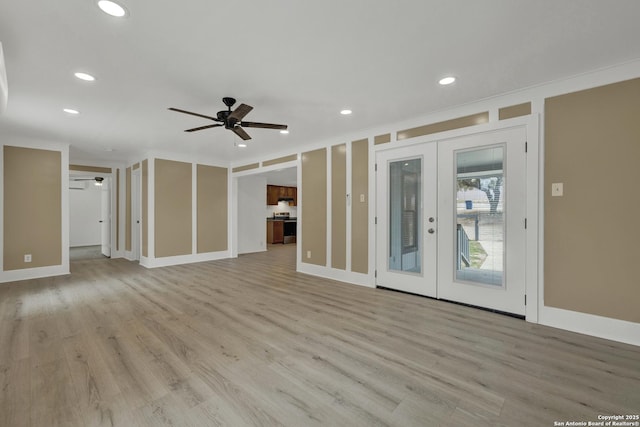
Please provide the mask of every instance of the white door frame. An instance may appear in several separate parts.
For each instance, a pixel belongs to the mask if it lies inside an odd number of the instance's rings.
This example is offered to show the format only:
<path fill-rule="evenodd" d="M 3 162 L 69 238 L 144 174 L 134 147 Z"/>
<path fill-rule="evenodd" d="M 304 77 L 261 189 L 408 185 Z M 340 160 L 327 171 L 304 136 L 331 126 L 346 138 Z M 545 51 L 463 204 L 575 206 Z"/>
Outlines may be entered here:
<path fill-rule="evenodd" d="M 132 205 L 131 218 L 132 222 L 131 239 L 132 260 L 140 261 L 141 249 L 141 234 L 143 225 L 141 222 L 141 208 L 142 204 L 141 197 L 141 168 L 132 170 L 131 176 L 132 178 L 131 189 L 131 195 Z"/>
<path fill-rule="evenodd" d="M 112 202 L 113 184 L 113 180 L 111 176 L 105 176 L 101 190 L 101 251 L 103 255 L 111 258 L 113 253 L 112 243 L 114 242 L 112 235 L 113 226 L 112 221 L 112 212 L 113 206 Z M 105 226 L 107 228 L 105 234 Z"/>

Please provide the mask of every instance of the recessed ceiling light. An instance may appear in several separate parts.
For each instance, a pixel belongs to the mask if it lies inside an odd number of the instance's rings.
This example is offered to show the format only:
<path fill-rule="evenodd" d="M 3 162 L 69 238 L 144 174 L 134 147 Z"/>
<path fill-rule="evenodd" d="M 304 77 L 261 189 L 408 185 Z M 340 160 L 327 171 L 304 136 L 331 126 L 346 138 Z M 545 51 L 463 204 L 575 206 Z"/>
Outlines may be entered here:
<path fill-rule="evenodd" d="M 64 108 L 63 111 L 69 114 L 75 115 L 79 114 L 79 111 L 74 109 L 66 108 Z"/>
<path fill-rule="evenodd" d="M 95 77 L 89 74 L 82 72 L 77 72 L 73 74 L 77 78 L 86 81 L 94 81 L 95 79 Z"/>
<path fill-rule="evenodd" d="M 287 130 L 280 130 L 280 133 L 283 134 L 289 134 L 289 131 Z"/>
<path fill-rule="evenodd" d="M 241 148 L 243 148 L 247 147 L 247 144 L 245 143 L 238 143 L 237 146 Z"/>
<path fill-rule="evenodd" d="M 456 80 L 456 78 L 452 76 L 448 76 L 439 80 L 439 84 L 442 85 L 448 85 L 454 83 Z"/>
<path fill-rule="evenodd" d="M 340 111 L 340 114 L 344 115 L 348 115 L 352 114 L 352 110 L 348 109 L 344 109 Z"/>
<path fill-rule="evenodd" d="M 117 17 L 123 17 L 127 14 L 126 9 L 122 6 L 112 1 L 108 0 L 99 0 L 97 4 L 102 11 L 112 16 Z"/>

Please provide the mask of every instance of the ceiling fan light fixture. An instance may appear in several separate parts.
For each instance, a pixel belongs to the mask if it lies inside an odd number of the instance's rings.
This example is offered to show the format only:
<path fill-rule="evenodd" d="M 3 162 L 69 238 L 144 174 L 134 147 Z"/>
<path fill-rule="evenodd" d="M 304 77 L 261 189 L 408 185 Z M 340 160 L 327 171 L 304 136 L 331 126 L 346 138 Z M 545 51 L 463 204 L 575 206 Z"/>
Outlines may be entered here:
<path fill-rule="evenodd" d="M 88 81 L 95 81 L 95 77 L 87 73 L 81 72 L 77 72 L 73 75 L 77 78 L 81 80 Z"/>
<path fill-rule="evenodd" d="M 103 184 L 104 178 L 102 177 L 94 177 L 95 181 L 94 185 L 97 186 L 102 186 Z"/>
<path fill-rule="evenodd" d="M 348 109 L 344 109 L 340 111 L 340 114 L 343 115 L 350 115 L 352 114 L 352 110 Z"/>
<path fill-rule="evenodd" d="M 63 111 L 71 115 L 78 115 L 79 113 L 79 111 L 74 109 L 68 108 L 64 108 Z"/>
<path fill-rule="evenodd" d="M 448 76 L 439 80 L 439 84 L 442 85 L 449 85 L 455 82 L 456 80 L 456 78 L 452 76 Z"/>
<path fill-rule="evenodd" d="M 289 134 L 289 131 L 287 130 L 280 130 L 280 133 L 283 134 Z"/>
<path fill-rule="evenodd" d="M 247 144 L 243 142 L 240 142 L 236 145 L 240 148 L 246 148 L 247 146 Z"/>
<path fill-rule="evenodd" d="M 97 3 L 99 8 L 105 13 L 111 16 L 118 17 L 123 17 L 127 15 L 127 12 L 125 8 L 119 4 L 109 0 L 99 0 Z"/>

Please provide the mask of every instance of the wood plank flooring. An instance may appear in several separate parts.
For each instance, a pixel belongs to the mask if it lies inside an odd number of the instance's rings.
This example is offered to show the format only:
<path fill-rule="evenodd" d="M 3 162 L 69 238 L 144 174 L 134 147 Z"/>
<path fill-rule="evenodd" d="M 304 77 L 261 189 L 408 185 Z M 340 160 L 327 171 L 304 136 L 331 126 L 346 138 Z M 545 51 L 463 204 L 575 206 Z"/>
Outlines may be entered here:
<path fill-rule="evenodd" d="M 467 307 L 384 290 L 370 289 L 295 273 L 295 245 L 273 245 L 268 252 L 242 256 L 237 259 L 147 270 L 125 260 L 91 260 L 72 262 L 72 275 L 0 285 L 0 426 L 475 426 L 553 426 L 555 421 L 598 421 L 598 415 L 640 413 L 640 348 L 562 331 Z"/>

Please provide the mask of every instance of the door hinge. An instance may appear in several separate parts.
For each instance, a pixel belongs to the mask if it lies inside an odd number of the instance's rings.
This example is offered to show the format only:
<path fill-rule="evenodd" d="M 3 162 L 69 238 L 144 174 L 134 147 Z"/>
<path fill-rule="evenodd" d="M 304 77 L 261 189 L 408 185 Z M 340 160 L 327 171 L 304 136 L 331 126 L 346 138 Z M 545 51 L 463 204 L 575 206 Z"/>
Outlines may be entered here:
<path fill-rule="evenodd" d="M 525 142 L 525 153 L 529 152 L 528 151 L 528 142 Z"/>
<path fill-rule="evenodd" d="M 527 218 L 525 218 L 524 221 L 524 228 L 527 229 Z"/>
<path fill-rule="evenodd" d="M 526 307 L 527 303 L 527 296 L 525 293 L 524 298 L 524 304 Z"/>
<path fill-rule="evenodd" d="M 374 224 L 377 225 L 377 215 L 374 220 Z"/>
<path fill-rule="evenodd" d="M 375 165 L 375 170 L 377 173 L 377 162 Z"/>
<path fill-rule="evenodd" d="M 374 277 L 377 278 L 377 270 L 374 270 Z"/>

